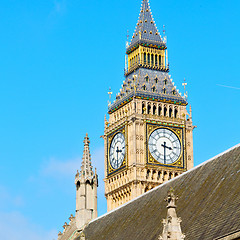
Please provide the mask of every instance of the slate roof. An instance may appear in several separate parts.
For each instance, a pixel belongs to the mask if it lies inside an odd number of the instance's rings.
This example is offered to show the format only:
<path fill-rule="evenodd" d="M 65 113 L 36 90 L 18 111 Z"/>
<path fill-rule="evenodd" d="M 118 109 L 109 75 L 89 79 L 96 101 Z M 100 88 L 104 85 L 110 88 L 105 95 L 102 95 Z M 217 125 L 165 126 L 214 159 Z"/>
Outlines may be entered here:
<path fill-rule="evenodd" d="M 181 102 L 183 104 L 187 104 L 186 99 L 182 96 L 180 94 L 173 82 L 168 73 L 156 70 L 140 68 L 128 75 L 123 83 L 120 93 L 116 96 L 116 100 L 113 103 L 109 108 L 109 112 L 119 105 L 124 101 L 132 96 L 138 96 L 142 97 L 143 96 L 157 99 L 162 100 L 166 99 L 167 100 L 176 101 L 177 103 Z M 166 92 L 164 94 L 164 88 Z"/>
<path fill-rule="evenodd" d="M 120 240 L 124 239 L 133 240 L 156 240 L 162 232 L 162 219 L 166 217 L 167 212 L 165 198 L 170 187 L 174 188 L 176 194 L 179 198 L 177 205 L 177 215 L 183 219 L 181 225 L 182 231 L 186 236 L 185 240 L 208 240 L 216 238 L 235 231 L 240 231 L 240 144 L 233 148 L 213 158 L 189 171 L 157 187 L 143 195 L 112 211 L 90 222 L 84 231 L 87 240 Z"/>
<path fill-rule="evenodd" d="M 162 46 L 166 47 L 166 45 L 161 38 L 153 18 L 152 15 L 148 0 L 142 0 L 141 10 L 140 13 L 137 25 L 130 44 L 127 50 L 127 51 L 132 48 L 135 44 L 140 43 L 145 43 L 151 44 L 151 43 L 155 45 Z"/>

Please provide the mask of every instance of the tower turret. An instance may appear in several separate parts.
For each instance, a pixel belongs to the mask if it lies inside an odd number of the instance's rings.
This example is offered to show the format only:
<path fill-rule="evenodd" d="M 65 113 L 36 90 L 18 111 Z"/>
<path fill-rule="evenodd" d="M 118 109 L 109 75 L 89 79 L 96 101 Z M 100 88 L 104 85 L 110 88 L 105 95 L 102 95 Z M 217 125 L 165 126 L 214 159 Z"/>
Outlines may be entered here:
<path fill-rule="evenodd" d="M 82 227 L 85 224 L 89 221 L 97 217 L 97 195 L 98 177 L 95 168 L 95 174 L 92 169 L 91 157 L 89 147 L 90 140 L 89 142 L 88 134 L 87 133 L 84 139 L 84 146 L 82 162 L 80 173 L 77 170 L 77 173 L 75 177 L 76 193 L 76 223 L 78 228 Z"/>
<path fill-rule="evenodd" d="M 114 101 L 108 105 L 109 120 L 105 120 L 104 138 L 105 142 L 105 194 L 107 201 L 108 211 L 113 209 L 155 187 L 177 176 L 187 170 L 193 167 L 193 141 L 192 132 L 194 128 L 192 124 L 192 114 L 189 115 L 187 109 L 187 92 L 182 96 L 176 87 L 171 77 L 168 73 L 169 69 L 167 58 L 167 50 L 166 41 L 162 39 L 158 31 L 151 12 L 148 0 L 142 0 L 142 3 L 138 22 L 131 41 L 126 50 L 127 58 L 125 69 L 125 79 L 119 93 Z"/>

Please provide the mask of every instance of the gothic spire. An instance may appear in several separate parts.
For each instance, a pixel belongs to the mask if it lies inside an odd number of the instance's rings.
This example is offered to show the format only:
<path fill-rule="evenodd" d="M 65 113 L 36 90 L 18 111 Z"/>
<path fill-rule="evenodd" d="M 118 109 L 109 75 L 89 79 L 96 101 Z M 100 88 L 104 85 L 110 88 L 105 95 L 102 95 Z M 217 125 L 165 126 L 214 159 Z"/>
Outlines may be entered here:
<path fill-rule="evenodd" d="M 170 189 L 169 193 L 168 191 L 168 196 L 166 199 L 167 203 L 168 201 L 167 210 L 167 218 L 165 219 L 163 219 L 163 231 L 162 236 L 159 237 L 159 240 L 182 240 L 185 238 L 184 234 L 182 234 L 180 223 L 181 222 L 181 218 L 178 218 L 176 212 L 176 200 L 178 200 L 178 197 L 175 196 L 174 193 L 173 189 Z"/>
<path fill-rule="evenodd" d="M 161 45 L 164 49 L 166 46 L 163 40 L 162 40 L 155 23 L 153 18 L 152 15 L 148 0 L 142 0 L 141 10 L 140 13 L 136 28 L 131 41 L 130 45 L 127 50 L 127 51 L 131 49 L 135 44 L 142 43 L 158 45 L 160 47 Z"/>
<path fill-rule="evenodd" d="M 80 177 L 86 179 L 92 179 L 94 177 L 94 173 L 92 169 L 91 157 L 90 153 L 89 146 L 90 141 L 89 140 L 87 132 L 86 135 L 83 142 L 84 142 L 84 147 L 82 161 L 81 169 L 80 173 Z"/>

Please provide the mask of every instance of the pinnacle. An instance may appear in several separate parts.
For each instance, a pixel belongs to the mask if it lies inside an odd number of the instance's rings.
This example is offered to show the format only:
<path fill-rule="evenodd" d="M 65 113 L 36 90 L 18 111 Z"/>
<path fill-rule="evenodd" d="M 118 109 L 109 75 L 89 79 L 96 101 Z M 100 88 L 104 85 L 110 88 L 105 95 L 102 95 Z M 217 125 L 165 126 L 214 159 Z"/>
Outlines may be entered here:
<path fill-rule="evenodd" d="M 89 146 L 90 141 L 89 140 L 87 132 L 83 142 L 84 143 L 84 147 L 82 160 L 82 164 L 80 174 L 81 178 L 87 179 L 92 178 L 93 178 L 94 174 L 92 169 L 91 156 Z"/>

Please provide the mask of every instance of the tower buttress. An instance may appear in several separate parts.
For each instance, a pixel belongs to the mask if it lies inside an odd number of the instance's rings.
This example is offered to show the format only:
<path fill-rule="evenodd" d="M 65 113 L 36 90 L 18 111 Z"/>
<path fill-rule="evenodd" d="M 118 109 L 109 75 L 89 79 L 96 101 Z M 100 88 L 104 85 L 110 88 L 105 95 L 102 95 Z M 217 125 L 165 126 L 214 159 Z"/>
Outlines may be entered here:
<path fill-rule="evenodd" d="M 95 174 L 92 169 L 91 158 L 89 147 L 90 142 L 87 133 L 84 139 L 84 146 L 82 162 L 80 173 L 77 170 L 77 173 L 75 177 L 76 193 L 76 220 L 77 228 L 81 228 L 84 225 L 89 221 L 97 217 L 97 194 L 98 178 L 97 173 L 95 168 Z"/>

